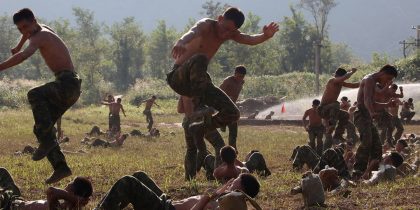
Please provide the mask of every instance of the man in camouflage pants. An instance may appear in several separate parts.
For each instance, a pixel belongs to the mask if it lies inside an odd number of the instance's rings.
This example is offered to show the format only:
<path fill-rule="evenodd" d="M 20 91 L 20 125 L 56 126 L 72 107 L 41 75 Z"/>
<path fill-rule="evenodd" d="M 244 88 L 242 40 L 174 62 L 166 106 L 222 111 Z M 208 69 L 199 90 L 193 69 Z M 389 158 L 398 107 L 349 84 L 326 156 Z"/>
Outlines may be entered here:
<path fill-rule="evenodd" d="M 31 106 L 35 122 L 33 130 L 40 144 L 32 157 L 35 162 L 47 157 L 54 170 L 53 174 L 46 180 L 47 185 L 56 182 L 66 177 L 71 175 L 71 171 L 66 162 L 64 154 L 61 151 L 57 141 L 57 137 L 53 129 L 56 122 L 78 99 L 80 95 L 80 91 L 81 81 L 76 73 L 68 50 L 62 39 L 49 27 L 38 23 L 34 15 L 30 9 L 25 8 L 14 14 L 13 19 L 14 23 L 22 34 L 22 37 L 19 46 L 20 47 L 29 39 L 29 44 L 25 50 L 21 51 L 17 49 L 12 57 L 0 64 L 0 71 L 4 70 L 19 64 L 32 55 L 39 49 L 43 58 L 50 69 L 55 75 L 56 80 L 35 88 L 28 92 L 28 99 Z"/>
<path fill-rule="evenodd" d="M 184 163 L 185 173 L 185 179 L 188 180 L 195 178 L 197 171 L 199 171 L 203 165 L 205 157 L 209 154 L 204 139 L 194 139 L 190 130 L 189 131 L 189 126 L 193 123 L 201 119 L 208 114 L 209 109 L 205 108 L 199 111 L 194 111 L 194 105 L 191 98 L 185 96 L 181 96 L 178 102 L 178 112 L 185 114 L 182 125 L 184 129 L 187 151 L 185 157 Z M 205 139 L 213 146 L 215 150 L 216 160 L 214 163 L 214 168 L 221 164 L 220 150 L 225 144 L 220 134 L 217 130 L 212 130 L 205 133 Z M 212 173 L 207 173 L 206 175 L 208 179 L 213 179 Z"/>
<path fill-rule="evenodd" d="M 0 168 L 0 209 L 10 209 L 13 203 L 16 199 L 20 199 L 21 193 L 19 189 L 16 185 L 12 177 L 8 171 L 4 168 Z"/>

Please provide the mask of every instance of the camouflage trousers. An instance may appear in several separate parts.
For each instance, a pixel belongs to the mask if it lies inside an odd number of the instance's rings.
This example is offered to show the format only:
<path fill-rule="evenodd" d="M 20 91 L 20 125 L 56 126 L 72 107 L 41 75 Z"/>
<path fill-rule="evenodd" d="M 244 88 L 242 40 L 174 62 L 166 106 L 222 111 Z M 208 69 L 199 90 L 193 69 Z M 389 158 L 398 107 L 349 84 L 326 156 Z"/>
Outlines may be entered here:
<path fill-rule="evenodd" d="M 8 171 L 4 168 L 0 168 L 0 209 L 5 210 L 12 210 L 14 205 L 15 200 L 20 200 L 21 193 L 19 188 L 16 185 L 12 177 Z"/>
<path fill-rule="evenodd" d="M 335 102 L 325 105 L 320 105 L 317 110 L 319 115 L 328 122 L 328 126 L 327 130 L 326 135 L 327 138 L 333 134 L 331 133 L 335 130 L 334 134 L 333 139 L 343 139 L 343 135 L 345 131 L 347 124 L 351 122 L 349 120 L 349 116 L 348 112 L 342 110 L 341 111 L 339 102 Z"/>
<path fill-rule="evenodd" d="M 406 120 L 406 122 L 410 122 L 412 118 L 413 118 L 416 113 L 412 111 L 402 111 L 400 112 L 401 120 Z"/>
<path fill-rule="evenodd" d="M 111 127 L 111 131 L 116 132 L 122 131 L 121 130 L 121 120 L 119 115 L 115 115 L 111 114 L 110 117 Z"/>
<path fill-rule="evenodd" d="M 150 178 L 143 172 L 137 172 L 131 176 L 125 176 L 119 179 L 112 187 L 98 205 L 95 209 L 108 210 L 112 210 L 123 209 L 131 203 L 135 210 L 176 210 L 171 203 L 171 200 L 166 199 L 166 196 L 151 178 Z"/>
<path fill-rule="evenodd" d="M 401 139 L 402 135 L 403 135 L 404 129 L 403 125 L 399 117 L 397 116 L 392 116 L 392 125 L 393 125 L 389 132 L 390 132 L 391 137 L 392 136 L 395 129 L 396 129 L 396 133 L 394 135 L 394 139 L 397 140 Z"/>
<path fill-rule="evenodd" d="M 309 136 L 309 143 L 308 143 L 311 148 L 316 151 L 318 155 L 321 155 L 323 151 L 323 138 L 325 131 L 325 127 L 322 125 L 318 126 L 309 126 L 308 134 Z"/>
<path fill-rule="evenodd" d="M 194 122 L 194 121 L 186 117 L 185 117 L 183 121 L 182 125 L 184 129 L 187 151 L 185 157 L 184 165 L 185 171 L 185 179 L 188 180 L 195 178 L 197 171 L 199 171 L 204 164 L 205 157 L 209 154 L 204 138 L 195 140 L 189 129 L 190 124 Z M 205 139 L 214 147 L 216 156 L 215 167 L 221 164 L 220 150 L 225 144 L 222 137 L 216 129 L 212 131 L 207 131 L 205 134 Z"/>
<path fill-rule="evenodd" d="M 229 133 L 229 145 L 233 147 L 237 150 L 237 144 L 236 146 L 238 131 L 238 122 L 234 122 L 228 125 Z"/>
<path fill-rule="evenodd" d="M 264 157 L 260 152 L 254 151 L 247 155 L 248 158 L 244 164 L 249 171 L 251 173 L 255 173 L 254 172 L 261 176 L 269 176 L 271 173 L 266 164 L 265 158 Z M 206 156 L 204 167 L 207 173 L 213 174 L 213 173 L 215 169 L 216 168 L 214 163 L 215 157 L 211 154 L 210 154 Z"/>
<path fill-rule="evenodd" d="M 300 169 L 306 164 L 309 168 L 314 169 L 318 163 L 320 156 L 316 153 L 317 152 L 308 145 L 302 145 L 304 146 L 299 146 L 294 149 L 292 157 L 292 165 L 294 169 Z"/>
<path fill-rule="evenodd" d="M 143 112 L 143 113 L 146 117 L 146 121 L 148 124 L 148 126 L 147 127 L 149 131 L 152 129 L 154 121 L 152 115 L 152 113 L 150 109 L 145 109 Z"/>
<path fill-rule="evenodd" d="M 361 143 L 357 149 L 355 160 L 354 169 L 357 175 L 359 175 L 366 170 L 369 161 L 375 159 L 380 160 L 382 157 L 382 147 L 378 132 L 376 128 L 373 124 L 372 119 L 367 109 L 363 106 L 359 106 L 354 114 L 355 119 L 355 124 L 360 134 L 360 139 Z"/>
<path fill-rule="evenodd" d="M 209 74 L 207 73 L 207 69 L 209 60 L 204 54 L 197 54 L 192 57 L 182 65 L 175 65 L 170 73 L 167 74 L 167 82 L 172 89 L 179 94 L 185 96 L 192 97 L 196 103 L 195 107 L 202 107 L 206 105 L 213 108 L 219 112 L 215 115 L 211 119 L 206 125 L 206 129 L 211 130 L 229 125 L 229 124 L 238 120 L 240 116 L 239 110 L 233 101 L 219 88 L 213 84 Z"/>
<path fill-rule="evenodd" d="M 317 165 L 314 169 L 314 173 L 318 173 L 328 165 L 329 167 L 333 167 L 338 170 L 338 175 L 342 178 L 348 179 L 350 178 L 350 174 L 347 166 L 345 160 L 344 160 L 342 151 L 339 149 L 335 149 L 332 148 L 325 150 L 321 156 Z"/>
<path fill-rule="evenodd" d="M 75 72 L 68 71 L 64 71 L 56 74 L 56 80 L 32 89 L 28 93 L 28 99 L 31 106 L 35 122 L 34 129 L 34 134 L 36 135 L 37 139 L 40 144 L 54 144 L 57 140 L 56 134 L 53 131 L 55 123 L 78 99 L 80 95 L 81 80 Z M 62 167 L 68 167 L 64 155 L 61 151 L 58 145 L 50 151 L 47 157 L 55 170 Z"/>
<path fill-rule="evenodd" d="M 380 139 L 382 144 L 388 143 L 389 145 L 393 145 L 392 138 L 392 133 L 389 131 L 391 131 L 393 127 L 393 123 L 392 116 L 390 113 L 385 110 L 381 110 L 379 113 L 378 117 L 375 119 L 376 125 L 378 130 L 380 130 Z"/>

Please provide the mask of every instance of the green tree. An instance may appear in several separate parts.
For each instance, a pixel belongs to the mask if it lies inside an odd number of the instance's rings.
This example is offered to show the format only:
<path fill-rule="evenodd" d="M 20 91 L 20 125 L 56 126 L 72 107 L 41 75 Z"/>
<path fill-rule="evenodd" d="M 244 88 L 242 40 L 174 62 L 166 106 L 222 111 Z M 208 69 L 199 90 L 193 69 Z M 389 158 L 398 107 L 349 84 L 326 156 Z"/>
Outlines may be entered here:
<path fill-rule="evenodd" d="M 134 84 L 136 78 L 139 78 L 143 76 L 142 67 L 144 63 L 144 54 L 143 50 L 145 39 L 143 33 L 133 17 L 129 17 L 124 19 L 121 23 L 115 23 L 110 29 L 111 39 L 112 37 L 113 60 L 115 64 L 117 70 L 115 79 L 117 83 L 116 87 L 122 91 L 126 91 L 130 85 Z"/>
<path fill-rule="evenodd" d="M 148 43 L 147 52 L 148 56 L 147 59 L 149 75 L 153 77 L 163 79 L 166 72 L 168 72 L 171 68 L 173 63 L 171 53 L 173 45 L 177 36 L 176 30 L 172 28 L 168 29 L 165 21 L 161 20 L 156 28 L 150 35 Z"/>
<path fill-rule="evenodd" d="M 203 11 L 201 12 L 200 13 L 200 14 L 213 19 L 217 19 L 218 16 L 222 14 L 227 7 L 229 7 L 229 5 L 227 4 L 222 4 L 222 3 L 218 1 L 216 2 L 212 0 L 207 0 L 202 6 Z"/>

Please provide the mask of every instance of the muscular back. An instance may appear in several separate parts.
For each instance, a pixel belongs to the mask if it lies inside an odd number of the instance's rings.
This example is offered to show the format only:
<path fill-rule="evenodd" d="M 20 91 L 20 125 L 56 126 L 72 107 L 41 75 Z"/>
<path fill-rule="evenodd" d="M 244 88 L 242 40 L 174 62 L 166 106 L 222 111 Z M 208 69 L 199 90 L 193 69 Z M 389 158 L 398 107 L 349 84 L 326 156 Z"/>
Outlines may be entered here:
<path fill-rule="evenodd" d="M 48 67 L 55 73 L 60 72 L 64 70 L 69 70 L 73 72 L 74 68 L 70 54 L 67 47 L 61 38 L 51 30 L 44 26 L 43 25 L 41 31 L 33 35 L 30 39 L 30 46 L 37 47 L 38 48 Z"/>
<path fill-rule="evenodd" d="M 321 105 L 326 105 L 334 102 L 337 101 L 338 98 L 340 94 L 342 87 L 342 83 L 335 82 L 334 79 L 335 78 L 333 78 L 329 80 L 327 84 L 323 95 L 321 101 Z"/>
<path fill-rule="evenodd" d="M 213 57 L 220 47 L 222 43 L 226 41 L 221 39 L 217 37 L 217 31 L 216 27 L 217 21 L 210 19 L 203 19 L 196 24 L 191 30 L 197 30 L 197 36 L 185 46 L 186 50 L 184 54 L 175 60 L 175 64 L 181 65 L 190 58 L 194 55 L 198 54 L 202 54 L 206 55 L 209 60 Z"/>

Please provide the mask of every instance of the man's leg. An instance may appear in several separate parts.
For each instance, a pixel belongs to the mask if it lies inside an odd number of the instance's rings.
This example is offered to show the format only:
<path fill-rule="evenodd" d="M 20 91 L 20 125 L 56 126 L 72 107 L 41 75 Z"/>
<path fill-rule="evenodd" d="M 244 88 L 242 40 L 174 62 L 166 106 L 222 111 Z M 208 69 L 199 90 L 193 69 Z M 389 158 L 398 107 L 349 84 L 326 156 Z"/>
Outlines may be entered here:
<path fill-rule="evenodd" d="M 397 129 L 397 130 L 394 136 L 394 139 L 397 140 L 401 139 L 401 137 L 404 131 L 404 129 L 403 125 L 401 121 L 398 117 L 399 116 L 394 116 L 393 119 L 394 123 L 393 123 L 395 128 Z"/>
<path fill-rule="evenodd" d="M 318 162 L 319 158 L 319 157 L 316 153 L 311 147 L 307 145 L 302 145 L 304 146 L 300 146 L 297 150 L 297 152 L 292 164 L 293 166 L 293 168 L 301 169 L 302 168 L 304 164 L 306 164 L 312 169 L 315 167 Z"/>
<path fill-rule="evenodd" d="M 347 139 L 351 139 L 351 142 L 354 144 L 359 141 L 359 138 L 356 132 L 356 128 L 352 121 L 349 120 L 346 127 L 347 133 Z"/>
<path fill-rule="evenodd" d="M 216 167 L 216 158 L 212 154 L 208 154 L 210 155 L 207 155 L 204 161 L 204 169 L 206 172 L 206 176 L 207 180 L 215 180 L 213 173 Z"/>
<path fill-rule="evenodd" d="M 187 150 L 186 152 L 184 164 L 185 172 L 185 179 L 188 180 L 194 179 L 196 175 L 197 155 L 197 148 L 194 141 L 193 137 L 189 131 L 189 125 L 190 125 L 189 121 L 185 118 L 182 125 L 183 125 Z"/>
<path fill-rule="evenodd" d="M 323 151 L 323 137 L 325 130 L 323 127 L 319 127 L 321 128 L 317 128 L 316 133 L 316 151 L 319 156 L 321 156 Z"/>
<path fill-rule="evenodd" d="M 156 195 L 160 196 L 164 193 L 163 192 L 157 185 L 146 173 L 142 171 L 137 171 L 139 172 L 135 172 L 132 176 L 139 180 L 142 183 L 147 187 L 153 191 Z"/>
<path fill-rule="evenodd" d="M 415 114 L 416 113 L 411 111 L 409 112 L 408 113 L 407 118 L 407 122 L 410 122 L 414 116 Z"/>
<path fill-rule="evenodd" d="M 315 129 L 313 127 L 309 127 L 308 136 L 309 136 L 309 140 L 308 145 L 314 150 L 316 150 L 315 140 L 316 138 Z"/>
<path fill-rule="evenodd" d="M 341 110 L 335 111 L 337 115 L 333 117 L 338 121 L 338 124 L 336 128 L 335 127 L 335 132 L 333 138 L 334 139 L 342 141 L 344 140 L 343 135 L 347 126 L 347 125 L 349 122 L 349 116 L 348 112 Z"/>
<path fill-rule="evenodd" d="M 262 176 L 267 176 L 271 175 L 271 173 L 266 164 L 266 162 L 262 154 L 258 152 L 255 152 L 251 155 L 250 155 L 249 159 L 245 164 L 248 170 L 252 173 L 255 171 L 258 174 Z"/>
<path fill-rule="evenodd" d="M 12 177 L 8 171 L 4 168 L 0 168 L 0 189 L 7 190 L 9 190 L 13 192 L 13 195 L 17 196 L 21 196 L 21 194 L 20 190 L 16 185 Z"/>
<path fill-rule="evenodd" d="M 237 150 L 237 144 L 236 146 L 238 131 L 238 122 L 234 122 L 228 125 L 229 131 L 229 145 L 233 147 Z"/>
<path fill-rule="evenodd" d="M 215 168 L 219 166 L 222 162 L 220 156 L 220 152 L 221 148 L 225 146 L 225 143 L 222 137 L 219 132 L 215 129 L 216 130 L 206 132 L 205 137 L 208 142 L 212 145 L 215 151 Z"/>
<path fill-rule="evenodd" d="M 98 205 L 96 209 L 110 210 L 114 210 L 121 209 L 126 204 L 131 203 L 135 210 L 143 210 L 147 209 L 160 210 L 165 210 L 169 207 L 170 210 L 175 208 L 168 202 L 163 200 L 155 193 L 143 183 L 135 177 L 131 176 L 124 176 L 115 183 L 107 194 Z"/>
<path fill-rule="evenodd" d="M 370 153 L 371 155 L 372 141 L 372 127 L 374 127 L 370 118 L 370 116 L 367 110 L 357 110 L 355 113 L 355 124 L 358 130 L 359 130 L 361 143 L 358 148 L 355 157 L 355 162 L 354 166 L 355 174 L 356 176 L 360 176 L 366 170 L 369 159 Z"/>
<path fill-rule="evenodd" d="M 319 173 L 322 169 L 324 169 L 327 164 L 329 167 L 333 167 L 338 170 L 338 175 L 342 178 L 350 179 L 350 175 L 345 161 L 342 155 L 342 154 L 337 153 L 337 151 L 333 149 L 327 149 L 322 155 L 317 165 L 314 170 L 315 173 Z"/>
<path fill-rule="evenodd" d="M 370 150 L 369 148 L 369 152 L 370 160 L 375 160 L 373 159 L 380 160 L 382 159 L 382 145 L 380 139 L 379 134 L 375 126 L 372 126 L 371 128 L 372 140 L 372 144 Z"/>
<path fill-rule="evenodd" d="M 151 111 L 149 113 L 148 119 L 149 117 L 149 120 L 148 129 L 151 130 L 153 126 L 154 122 L 153 117 Z"/>

